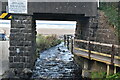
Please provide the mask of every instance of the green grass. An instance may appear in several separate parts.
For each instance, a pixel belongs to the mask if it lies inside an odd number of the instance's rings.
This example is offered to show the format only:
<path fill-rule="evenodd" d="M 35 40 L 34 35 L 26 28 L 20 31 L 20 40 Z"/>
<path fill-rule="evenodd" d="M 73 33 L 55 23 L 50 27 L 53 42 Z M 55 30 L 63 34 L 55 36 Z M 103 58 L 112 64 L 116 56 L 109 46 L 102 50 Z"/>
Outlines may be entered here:
<path fill-rule="evenodd" d="M 111 74 L 107 76 L 106 73 L 107 72 L 92 72 L 91 74 L 91 78 L 94 79 L 99 78 L 99 80 L 109 80 L 120 79 L 120 72 L 119 72 L 115 74 Z"/>
<path fill-rule="evenodd" d="M 105 77 L 108 79 L 112 79 L 119 78 L 120 80 L 120 72 L 118 72 L 118 73 L 107 76 Z"/>
<path fill-rule="evenodd" d="M 91 74 L 91 78 L 106 78 L 106 72 L 92 72 Z"/>
<path fill-rule="evenodd" d="M 46 50 L 54 46 L 56 46 L 56 45 L 61 43 L 61 40 L 57 39 L 56 35 L 46 36 L 44 36 L 40 34 L 38 34 L 36 39 L 37 49 L 36 51 L 39 52 Z"/>

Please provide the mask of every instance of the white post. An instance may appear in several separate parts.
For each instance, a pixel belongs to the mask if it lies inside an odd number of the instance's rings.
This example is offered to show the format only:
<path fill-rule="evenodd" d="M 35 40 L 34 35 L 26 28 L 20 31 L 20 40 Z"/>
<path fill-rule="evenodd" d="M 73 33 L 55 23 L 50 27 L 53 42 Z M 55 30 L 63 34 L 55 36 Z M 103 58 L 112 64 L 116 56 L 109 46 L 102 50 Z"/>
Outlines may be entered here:
<path fill-rule="evenodd" d="M 107 77 L 109 75 L 110 71 L 110 66 L 111 65 L 107 64 Z"/>
<path fill-rule="evenodd" d="M 114 66 L 114 74 L 116 74 L 116 66 Z"/>
<path fill-rule="evenodd" d="M 101 1 L 97 0 L 98 6 L 99 9 L 99 2 Z"/>

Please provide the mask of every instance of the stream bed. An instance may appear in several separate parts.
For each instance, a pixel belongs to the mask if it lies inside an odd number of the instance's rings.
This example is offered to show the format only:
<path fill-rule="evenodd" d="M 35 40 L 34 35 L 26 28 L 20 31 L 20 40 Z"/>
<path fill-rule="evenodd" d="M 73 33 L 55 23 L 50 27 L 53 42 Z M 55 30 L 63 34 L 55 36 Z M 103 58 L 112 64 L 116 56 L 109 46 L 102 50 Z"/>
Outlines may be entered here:
<path fill-rule="evenodd" d="M 74 59 L 74 55 L 65 47 L 63 41 L 62 43 L 56 46 L 44 51 L 45 52 L 40 53 L 40 55 L 37 59 L 35 65 L 35 67 L 33 71 L 33 75 L 32 78 L 36 79 L 51 80 L 67 80 L 65 79 L 70 80 L 80 80 L 81 78 L 81 70 L 79 66 L 75 63 Z"/>

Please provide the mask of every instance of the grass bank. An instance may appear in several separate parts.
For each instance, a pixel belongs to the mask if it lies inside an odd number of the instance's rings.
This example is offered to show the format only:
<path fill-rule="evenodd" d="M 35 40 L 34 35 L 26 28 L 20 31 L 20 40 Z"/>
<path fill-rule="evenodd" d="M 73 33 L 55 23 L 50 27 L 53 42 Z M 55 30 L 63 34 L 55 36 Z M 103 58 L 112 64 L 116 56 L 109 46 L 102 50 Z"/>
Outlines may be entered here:
<path fill-rule="evenodd" d="M 38 34 L 36 39 L 37 49 L 36 51 L 39 52 L 41 52 L 48 49 L 61 43 L 61 40 L 58 39 L 56 35 L 52 35 L 44 36 L 40 34 Z"/>
<path fill-rule="evenodd" d="M 105 72 L 93 72 L 92 71 L 91 76 L 92 79 L 99 78 L 99 80 L 119 80 L 120 78 L 120 72 L 119 72 L 115 74 L 111 74 L 107 76 L 107 73 Z"/>
<path fill-rule="evenodd" d="M 120 4 L 117 2 L 100 2 L 100 5 L 99 10 L 102 10 L 105 14 L 108 19 L 108 20 L 111 26 L 112 25 L 115 29 L 116 30 L 115 33 L 118 37 L 119 43 L 120 45 L 120 25 L 119 27 L 120 23 L 120 15 L 119 10 L 120 10 L 118 6 Z"/>

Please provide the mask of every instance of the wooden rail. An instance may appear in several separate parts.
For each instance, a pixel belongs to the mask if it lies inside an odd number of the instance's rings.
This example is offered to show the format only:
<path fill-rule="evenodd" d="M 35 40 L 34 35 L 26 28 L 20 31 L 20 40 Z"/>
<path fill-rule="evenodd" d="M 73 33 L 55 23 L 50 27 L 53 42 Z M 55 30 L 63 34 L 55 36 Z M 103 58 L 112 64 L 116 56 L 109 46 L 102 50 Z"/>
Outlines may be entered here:
<path fill-rule="evenodd" d="M 113 44 L 100 43 L 100 42 L 89 41 L 76 39 L 73 41 L 80 42 L 87 43 L 91 42 L 89 43 L 99 45 L 103 46 L 112 47 Z M 120 46 L 118 45 L 114 45 L 114 47 L 119 48 L 120 48 Z"/>
<path fill-rule="evenodd" d="M 107 57 L 111 57 L 111 55 L 103 53 L 92 51 L 90 52 L 93 54 L 95 54 Z M 74 49 L 86 52 L 89 52 L 89 50 L 79 48 L 75 47 L 74 48 Z M 120 57 L 118 56 L 114 56 L 115 59 L 120 59 Z"/>
<path fill-rule="evenodd" d="M 116 48 L 120 48 L 120 45 L 109 44 L 103 43 L 92 41 L 88 41 L 84 40 L 74 39 L 75 42 L 80 42 L 89 44 L 88 45 L 88 50 L 75 47 L 74 48 L 75 52 L 74 53 L 75 55 L 83 57 L 88 59 L 93 60 L 107 64 L 107 76 L 109 74 L 110 68 L 109 69 L 110 65 L 112 65 L 114 66 L 114 73 L 116 73 L 116 67 L 120 67 L 120 57 L 119 56 L 115 56 L 115 50 Z M 91 44 L 97 45 L 110 47 L 111 49 L 111 54 L 107 54 L 94 51 L 91 51 Z"/>
<path fill-rule="evenodd" d="M 91 60 L 93 60 L 101 62 L 108 64 L 111 64 L 111 62 L 106 61 L 97 59 L 95 58 L 91 58 Z M 89 57 L 84 55 L 82 55 L 78 53 L 74 53 L 75 55 L 83 57 L 89 59 Z M 116 66 L 120 66 L 120 65 L 116 65 Z"/>
<path fill-rule="evenodd" d="M 119 56 L 115 56 L 114 49 L 116 48 L 120 48 L 120 46 L 118 45 L 109 44 L 97 42 L 91 41 L 82 40 L 76 39 L 73 41 L 79 42 L 88 43 L 89 45 L 89 50 L 82 49 L 78 48 L 80 49 L 76 48 L 74 49 L 76 49 L 88 52 L 89 54 L 89 58 L 91 53 L 103 56 L 110 57 L 111 57 L 111 65 L 114 61 L 114 57 L 116 59 L 120 59 L 120 57 Z M 111 55 L 103 53 L 101 53 L 93 51 L 90 50 L 90 44 L 92 44 L 104 46 L 111 47 L 112 48 L 111 51 Z"/>
<path fill-rule="evenodd" d="M 110 57 L 111 61 L 112 66 L 114 63 L 115 58 L 116 59 L 120 59 L 120 57 L 119 56 L 115 56 L 115 48 L 120 48 L 120 46 L 118 45 L 109 44 L 97 42 L 91 41 L 82 40 L 76 39 L 74 41 L 78 42 L 87 43 L 88 45 L 88 50 L 83 49 L 74 47 L 74 49 L 83 51 L 88 52 L 88 58 L 91 59 L 91 53 L 94 54 L 100 55 L 101 56 Z M 90 48 L 91 44 L 99 45 L 104 46 L 111 47 L 111 55 L 103 53 L 95 52 L 96 51 L 91 51 L 91 46 Z"/>
<path fill-rule="evenodd" d="M 92 55 L 89 59 L 89 53 L 88 52 L 90 51 L 78 48 L 76 48 L 74 47 L 75 50 L 79 50 L 78 49 L 81 51 L 85 51 L 83 52 L 78 53 L 80 52 L 74 52 L 75 55 L 83 57 L 88 59 L 93 60 L 100 62 L 105 63 L 109 65 L 112 65 L 120 67 L 120 64 L 119 64 L 115 62 L 119 61 L 119 59 L 115 59 L 117 60 L 113 63 L 112 61 L 112 64 L 110 60 L 108 61 L 109 60 L 105 60 L 103 59 L 107 56 L 105 56 L 102 58 L 93 57 L 94 54 L 91 54 Z M 86 51 L 87 53 L 87 55 L 83 53 Z M 91 53 L 95 52 L 93 51 L 91 51 Z M 98 53 L 97 51 L 96 53 Z M 101 56 L 101 55 L 100 54 L 100 56 Z M 114 60 L 113 59 L 113 61 L 114 61 Z"/>

